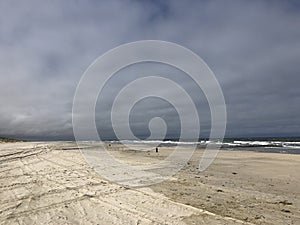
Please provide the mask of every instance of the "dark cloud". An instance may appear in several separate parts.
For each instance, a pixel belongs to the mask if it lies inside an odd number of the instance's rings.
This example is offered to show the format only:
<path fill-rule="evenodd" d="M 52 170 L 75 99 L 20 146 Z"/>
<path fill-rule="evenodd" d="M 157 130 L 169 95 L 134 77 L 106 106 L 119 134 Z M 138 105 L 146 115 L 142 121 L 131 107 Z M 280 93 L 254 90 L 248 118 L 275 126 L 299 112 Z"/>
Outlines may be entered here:
<path fill-rule="evenodd" d="M 227 105 L 228 117 L 227 136 L 274 136 L 287 135 L 300 136 L 300 91 L 299 87 L 300 79 L 300 6 L 298 1 L 165 1 L 68 1 L 0 1 L 0 116 L 0 136 L 8 136 L 38 139 L 69 139 L 73 138 L 72 123 L 72 102 L 76 87 L 84 71 L 96 58 L 110 49 L 124 43 L 145 39 L 157 39 L 175 42 L 189 48 L 201 56 L 215 73 L 223 90 Z M 136 134 L 147 136 L 146 126 L 150 116 L 168 114 L 169 133 L 176 136 L 178 127 L 170 122 L 177 117 L 170 105 L 157 101 L 153 105 L 154 112 L 149 109 L 149 102 L 145 101 L 136 106 L 132 113 L 138 117 L 133 122 L 133 129 Z M 208 135 L 210 118 L 205 100 L 201 97 L 196 104 L 202 114 L 203 134 Z M 97 121 L 102 120 L 103 124 L 102 129 L 110 136 L 110 130 L 105 117 L 109 111 L 109 102 L 97 111 Z M 197 96 L 199 92 L 190 81 L 178 75 L 178 81 L 189 90 L 190 96 Z M 119 86 L 131 79 L 127 78 L 114 81 L 110 91 L 117 91 Z M 165 70 L 170 74 L 177 73 L 173 70 Z M 146 121 L 143 125 L 143 114 Z"/>

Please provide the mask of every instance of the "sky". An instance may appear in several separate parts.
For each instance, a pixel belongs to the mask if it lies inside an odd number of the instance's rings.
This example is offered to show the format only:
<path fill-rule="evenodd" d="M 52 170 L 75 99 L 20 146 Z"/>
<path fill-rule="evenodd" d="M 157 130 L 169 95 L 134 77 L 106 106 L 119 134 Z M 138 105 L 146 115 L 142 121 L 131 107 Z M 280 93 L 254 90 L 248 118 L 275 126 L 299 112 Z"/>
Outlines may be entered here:
<path fill-rule="evenodd" d="M 227 111 L 226 137 L 289 136 L 300 136 L 300 5 L 298 1 L 242 1 L 207 1 L 164 1 L 136 0 L 90 1 L 65 0 L 29 1 L 1 0 L 0 5 L 0 136 L 21 138 L 32 140 L 70 140 L 74 138 L 72 126 L 72 104 L 77 85 L 84 72 L 95 59 L 111 49 L 125 43 L 142 40 L 162 40 L 177 43 L 193 51 L 203 59 L 214 73 L 222 89 L 225 99 Z M 203 136 L 208 136 L 210 128 L 210 119 L 209 108 L 204 96 L 181 72 L 167 66 L 146 64 L 131 68 L 124 69 L 123 75 L 116 75 L 101 99 L 97 102 L 95 119 L 99 135 L 106 139 L 115 138 L 110 121 L 109 108 L 113 99 L 123 85 L 141 75 L 136 71 L 146 71 L 152 73 L 164 71 L 170 77 L 176 77 L 177 82 L 184 87 L 191 96 L 200 96 L 195 103 L 199 114 Z M 167 126 L 167 137 L 178 137 L 180 125 L 175 108 L 167 102 L 156 98 L 149 98 L 134 105 L 129 119 L 133 133 L 143 139 L 149 136 L 149 121 L 154 117 L 163 117 Z M 173 90 L 167 90 L 171 95 Z M 182 108 L 186 107 L 182 101 Z"/>

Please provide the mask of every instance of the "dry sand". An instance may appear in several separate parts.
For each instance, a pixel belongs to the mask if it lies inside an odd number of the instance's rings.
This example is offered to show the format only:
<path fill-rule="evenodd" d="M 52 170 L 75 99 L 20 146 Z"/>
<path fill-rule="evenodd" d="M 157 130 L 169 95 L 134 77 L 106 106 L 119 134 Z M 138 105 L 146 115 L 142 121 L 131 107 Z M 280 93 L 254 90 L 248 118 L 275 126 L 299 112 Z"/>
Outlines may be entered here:
<path fill-rule="evenodd" d="M 93 171 L 85 161 L 73 142 L 60 142 L 36 143 L 0 143 L 0 224 L 7 224 L 300 224 L 300 155 L 233 151 L 221 151 L 212 165 L 204 172 L 199 172 L 197 168 L 203 150 L 198 149 L 188 164 L 170 180 L 147 187 L 130 189 L 108 181 L 102 178 Z M 154 163 L 166 157 L 171 151 L 170 147 L 160 148 L 159 153 L 152 151 L 131 151 L 117 144 L 110 146 L 111 152 L 115 157 L 130 164 Z"/>

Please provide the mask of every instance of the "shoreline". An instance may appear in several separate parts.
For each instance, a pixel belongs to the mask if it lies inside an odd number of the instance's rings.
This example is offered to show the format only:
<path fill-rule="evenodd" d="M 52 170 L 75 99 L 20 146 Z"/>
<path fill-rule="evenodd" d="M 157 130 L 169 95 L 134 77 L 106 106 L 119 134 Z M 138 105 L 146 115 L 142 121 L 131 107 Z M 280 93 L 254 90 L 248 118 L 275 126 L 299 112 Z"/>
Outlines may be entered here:
<path fill-rule="evenodd" d="M 97 223 L 104 224 L 197 224 L 295 224 L 300 223 L 300 161 L 300 155 L 276 153 L 247 151 L 231 151 L 221 150 L 213 163 L 203 173 L 197 169 L 203 150 L 197 149 L 188 164 L 169 180 L 141 188 L 126 188 L 102 178 L 86 163 L 75 142 L 21 142 L 17 143 L 0 143 L 0 158 L 1 162 L 0 171 L 0 224 L 39 223 L 51 224 L 56 223 L 72 224 L 77 223 L 93 224 Z M 119 160 L 132 165 L 150 163 L 156 163 L 169 155 L 172 151 L 172 147 L 160 147 L 157 154 L 155 150 L 145 151 L 139 151 L 127 149 L 118 144 L 111 144 L 110 153 Z"/>

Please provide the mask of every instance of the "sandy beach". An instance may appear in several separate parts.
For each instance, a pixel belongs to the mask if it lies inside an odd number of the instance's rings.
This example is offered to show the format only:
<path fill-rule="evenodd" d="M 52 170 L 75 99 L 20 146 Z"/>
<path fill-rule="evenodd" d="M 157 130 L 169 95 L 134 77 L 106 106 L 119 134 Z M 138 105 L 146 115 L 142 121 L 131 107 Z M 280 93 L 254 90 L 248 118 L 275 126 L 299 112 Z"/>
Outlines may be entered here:
<path fill-rule="evenodd" d="M 198 165 L 204 149 L 198 149 L 185 167 L 170 180 L 142 188 L 127 188 L 111 182 L 99 176 L 86 162 L 74 142 L 22 142 L 18 143 L 0 143 L 0 224 L 7 224 L 300 224 L 300 155 L 243 151 L 221 151 L 212 165 L 205 172 L 199 172 Z M 110 148 L 111 154 L 120 160 L 130 164 L 154 163 L 166 157 L 172 151 L 172 147 L 161 147 L 158 153 L 151 151 L 135 151 L 124 148 L 118 144 L 112 144 Z"/>

